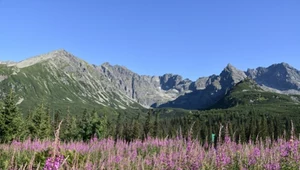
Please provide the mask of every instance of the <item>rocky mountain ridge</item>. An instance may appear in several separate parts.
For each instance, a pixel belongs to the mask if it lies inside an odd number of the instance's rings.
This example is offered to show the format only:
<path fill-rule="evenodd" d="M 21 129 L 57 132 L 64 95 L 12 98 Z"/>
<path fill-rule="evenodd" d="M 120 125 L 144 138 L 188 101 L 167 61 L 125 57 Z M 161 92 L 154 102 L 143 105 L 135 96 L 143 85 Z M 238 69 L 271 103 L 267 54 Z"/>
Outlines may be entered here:
<path fill-rule="evenodd" d="M 122 109 L 133 108 L 138 104 L 144 107 L 172 107 L 190 109 L 203 109 L 215 103 L 223 97 L 234 85 L 248 77 L 252 79 L 266 90 L 282 93 L 299 93 L 300 87 L 300 71 L 285 63 L 275 64 L 267 68 L 259 67 L 255 69 L 249 69 L 245 72 L 240 70 L 229 64 L 223 70 L 219 75 L 212 75 L 208 77 L 202 77 L 194 81 L 186 79 L 179 75 L 167 74 L 160 76 L 150 76 L 140 75 L 131 71 L 125 67 L 117 65 L 113 66 L 108 63 L 97 66 L 89 64 L 64 50 L 57 50 L 49 53 L 24 60 L 16 63 L 10 62 L 8 63 L 0 62 L 2 69 L 0 69 L 0 87 L 12 87 L 19 92 L 25 103 L 27 96 L 40 93 L 40 97 L 44 95 L 53 98 L 54 90 L 60 94 L 57 99 L 62 98 L 66 100 L 64 102 L 80 101 L 84 103 L 91 102 L 95 104 Z M 0 92 L 4 94 L 5 88 L 1 88 Z M 33 79 L 29 84 L 28 79 Z M 29 95 L 28 91 L 34 93 Z"/>

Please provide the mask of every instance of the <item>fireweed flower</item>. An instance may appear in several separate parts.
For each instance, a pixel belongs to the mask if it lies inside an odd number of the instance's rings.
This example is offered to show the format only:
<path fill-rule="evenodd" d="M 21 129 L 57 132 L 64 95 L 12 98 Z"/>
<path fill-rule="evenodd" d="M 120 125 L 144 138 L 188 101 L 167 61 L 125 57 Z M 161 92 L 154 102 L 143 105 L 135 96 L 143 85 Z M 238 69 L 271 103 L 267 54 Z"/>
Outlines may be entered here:
<path fill-rule="evenodd" d="M 252 165 L 256 164 L 258 157 L 260 157 L 261 153 L 260 154 L 260 149 L 256 147 L 255 147 L 249 156 L 249 158 L 248 165 Z"/>
<path fill-rule="evenodd" d="M 289 153 L 289 147 L 285 144 L 281 144 L 280 147 L 280 156 L 283 157 L 288 157 Z"/>
<path fill-rule="evenodd" d="M 217 153 L 216 162 L 218 167 L 222 167 L 230 164 L 231 162 L 231 158 L 223 152 L 218 154 Z"/>
<path fill-rule="evenodd" d="M 269 163 L 267 164 L 263 167 L 267 170 L 280 170 L 280 164 L 278 163 Z"/>
<path fill-rule="evenodd" d="M 92 163 L 87 163 L 85 166 L 85 170 L 93 170 L 93 166 Z"/>
<path fill-rule="evenodd" d="M 70 156 L 79 155 L 71 158 L 68 166 L 78 169 L 100 169 L 104 167 L 108 169 L 129 169 L 132 167 L 140 168 L 144 166 L 145 169 L 189 169 L 193 170 L 200 169 L 222 169 L 231 168 L 231 165 L 235 165 L 241 168 L 275 170 L 285 167 L 287 169 L 296 169 L 299 165 L 300 158 L 299 145 L 299 140 L 296 139 L 292 142 L 288 142 L 284 139 L 278 139 L 278 141 L 269 142 L 268 146 L 264 145 L 267 141 L 256 142 L 251 144 L 243 143 L 243 144 L 232 141 L 229 143 L 221 143 L 215 148 L 212 146 L 208 146 L 195 139 L 168 139 L 150 138 L 142 142 L 139 140 L 135 140 L 128 144 L 119 138 L 115 144 L 113 139 L 98 139 L 94 138 L 88 142 L 76 141 L 59 143 L 59 148 Z M 26 140 L 22 142 L 14 141 L 10 144 L 0 144 L 0 152 L 5 152 L 9 154 L 12 150 L 16 150 L 15 156 L 21 155 L 22 152 L 35 153 L 33 152 L 47 151 L 49 147 L 53 142 L 50 140 Z M 59 152 L 56 152 L 56 156 L 52 156 L 47 159 L 43 168 L 45 170 L 55 170 L 62 169 L 64 158 Z M 87 158 L 87 155 L 91 156 L 85 160 L 81 157 Z M 81 162 L 77 165 L 75 162 Z M 34 167 L 38 166 L 34 163 Z"/>
<path fill-rule="evenodd" d="M 51 157 L 49 157 L 46 161 L 45 165 L 43 169 L 46 170 L 59 170 L 59 169 L 62 164 L 64 160 L 64 156 L 62 155 L 56 155 L 55 158 Z"/>
<path fill-rule="evenodd" d="M 152 165 L 152 161 L 149 159 L 145 159 L 145 161 L 144 161 L 147 166 L 148 164 L 148 166 Z"/>
<path fill-rule="evenodd" d="M 230 144 L 231 140 L 230 136 L 226 135 L 224 141 L 227 145 L 229 142 Z"/>

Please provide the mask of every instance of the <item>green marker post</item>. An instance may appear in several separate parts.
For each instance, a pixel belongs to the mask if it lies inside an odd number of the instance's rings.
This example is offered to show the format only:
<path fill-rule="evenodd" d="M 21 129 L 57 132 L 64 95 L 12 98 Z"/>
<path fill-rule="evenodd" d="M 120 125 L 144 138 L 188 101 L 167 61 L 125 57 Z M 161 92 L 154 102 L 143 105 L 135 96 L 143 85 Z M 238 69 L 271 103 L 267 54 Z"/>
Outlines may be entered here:
<path fill-rule="evenodd" d="M 211 135 L 212 139 L 212 143 L 214 143 L 215 139 L 215 134 L 213 134 Z"/>

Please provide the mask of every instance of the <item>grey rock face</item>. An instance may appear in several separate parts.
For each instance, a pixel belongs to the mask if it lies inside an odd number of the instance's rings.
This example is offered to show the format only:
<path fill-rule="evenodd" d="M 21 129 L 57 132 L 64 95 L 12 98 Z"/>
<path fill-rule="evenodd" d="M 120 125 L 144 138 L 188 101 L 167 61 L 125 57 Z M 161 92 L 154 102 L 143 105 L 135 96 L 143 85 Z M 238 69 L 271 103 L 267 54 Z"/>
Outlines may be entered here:
<path fill-rule="evenodd" d="M 99 71 L 118 89 L 123 92 L 126 96 L 131 98 L 138 102 L 144 106 L 148 107 L 154 104 L 158 104 L 168 102 L 166 101 L 172 100 L 189 90 L 189 86 L 192 82 L 189 80 L 182 80 L 182 76 L 168 74 L 161 76 L 142 76 L 135 73 L 122 66 L 113 66 L 108 63 L 105 63 L 99 67 L 98 66 Z"/>
<path fill-rule="evenodd" d="M 192 87 L 191 85 L 192 90 L 200 90 L 204 89 L 209 85 L 208 81 L 209 77 L 202 77 L 196 80 L 196 81 L 192 83 Z"/>
<path fill-rule="evenodd" d="M 256 69 L 248 69 L 246 73 L 249 77 L 253 79 L 259 84 L 263 86 L 268 86 L 266 87 L 272 88 L 276 90 L 283 91 L 296 90 L 300 90 L 300 71 L 292 67 L 286 63 L 281 63 L 279 64 L 274 64 L 266 68 L 260 67 Z"/>
<path fill-rule="evenodd" d="M 183 80 L 182 76 L 170 74 L 166 74 L 164 75 L 159 77 L 160 79 L 160 81 L 161 89 L 166 90 L 176 89 L 179 93 L 184 92 L 188 90 L 189 90 L 190 86 L 192 82 L 191 80 L 187 79 L 185 79 Z"/>
<path fill-rule="evenodd" d="M 165 74 L 162 76 L 142 76 L 135 73 L 122 66 L 113 66 L 108 63 L 105 63 L 99 67 L 99 71 L 118 89 L 122 91 L 126 96 L 131 98 L 146 107 L 176 107 L 194 109 L 203 108 L 215 102 L 218 98 L 226 93 L 227 89 L 231 88 L 235 84 L 247 77 L 244 72 L 237 69 L 231 65 L 228 65 L 219 76 L 213 75 L 214 76 L 200 78 L 195 82 L 188 79 L 183 79 L 181 75 Z"/>
<path fill-rule="evenodd" d="M 230 79 L 231 82 L 235 84 L 241 81 L 242 80 L 243 80 L 247 77 L 245 73 L 242 71 L 237 69 L 230 64 L 229 63 L 225 69 L 224 69 L 220 75 L 224 80 Z"/>
<path fill-rule="evenodd" d="M 180 96 L 174 100 L 159 106 L 160 107 L 170 107 L 190 109 L 202 109 L 210 106 L 215 103 L 223 97 L 229 89 L 233 87 L 234 85 L 247 77 L 244 72 L 241 71 L 229 64 L 221 73 L 220 75 L 213 75 L 207 78 L 199 78 L 196 82 L 192 83 L 192 87 L 193 91 L 184 95 Z"/>

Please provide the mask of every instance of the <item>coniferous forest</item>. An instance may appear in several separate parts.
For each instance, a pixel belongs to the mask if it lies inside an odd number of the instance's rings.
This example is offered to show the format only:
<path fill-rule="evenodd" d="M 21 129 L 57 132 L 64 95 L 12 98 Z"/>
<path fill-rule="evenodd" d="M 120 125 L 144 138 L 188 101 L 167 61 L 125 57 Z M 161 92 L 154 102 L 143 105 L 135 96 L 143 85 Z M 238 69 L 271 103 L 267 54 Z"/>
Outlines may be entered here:
<path fill-rule="evenodd" d="M 87 141 L 94 137 L 101 139 L 111 137 L 117 139 L 121 139 L 127 142 L 137 139 L 143 140 L 149 136 L 153 138 L 174 138 L 180 135 L 187 137 L 190 132 L 193 138 L 201 141 L 210 140 L 211 134 L 219 135 L 220 128 L 225 130 L 223 127 L 228 127 L 228 132 L 235 142 L 245 142 L 254 141 L 258 138 L 269 138 L 273 141 L 283 137 L 290 138 L 291 124 L 295 123 L 295 133 L 299 134 L 299 118 L 287 115 L 273 114 L 265 113 L 259 110 L 218 110 L 196 111 L 190 112 L 184 116 L 177 116 L 168 117 L 163 112 L 167 110 L 151 109 L 145 111 L 145 113 L 139 113 L 129 117 L 124 113 L 120 113 L 115 117 L 112 118 L 105 114 L 100 113 L 96 110 L 92 108 L 86 108 L 79 114 L 75 115 L 66 109 L 66 114 L 59 110 L 53 110 L 42 103 L 37 106 L 26 114 L 22 113 L 16 104 L 14 93 L 12 91 L 2 102 L 0 131 L 1 137 L 1 142 L 10 142 L 14 140 L 37 139 L 54 139 L 54 132 L 58 127 L 59 123 L 62 122 L 60 129 L 60 139 L 63 141 Z"/>

